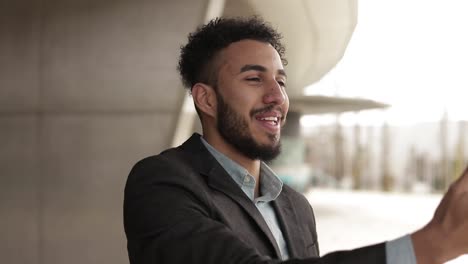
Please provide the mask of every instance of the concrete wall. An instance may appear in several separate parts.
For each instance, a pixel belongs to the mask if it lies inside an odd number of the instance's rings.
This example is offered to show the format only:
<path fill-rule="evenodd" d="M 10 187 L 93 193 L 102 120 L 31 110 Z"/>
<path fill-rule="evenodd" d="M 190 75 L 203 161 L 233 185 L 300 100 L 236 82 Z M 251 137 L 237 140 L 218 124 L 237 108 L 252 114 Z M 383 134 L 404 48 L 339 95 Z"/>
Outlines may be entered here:
<path fill-rule="evenodd" d="M 122 204 L 124 183 L 130 168 L 138 159 L 158 152 L 170 145 L 177 116 L 184 93 L 175 69 L 180 45 L 184 43 L 187 33 L 203 22 L 207 4 L 205 0 L 101 0 L 1 0 L 0 5 L 0 262 L 38 264 L 128 263 L 122 220 Z"/>

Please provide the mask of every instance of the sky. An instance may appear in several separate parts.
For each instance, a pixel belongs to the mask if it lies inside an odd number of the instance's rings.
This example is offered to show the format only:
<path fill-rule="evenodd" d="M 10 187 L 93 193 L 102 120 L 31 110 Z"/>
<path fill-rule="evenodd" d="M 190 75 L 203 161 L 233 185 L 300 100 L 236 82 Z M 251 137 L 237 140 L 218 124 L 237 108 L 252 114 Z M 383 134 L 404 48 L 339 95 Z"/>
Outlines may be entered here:
<path fill-rule="evenodd" d="M 358 6 L 358 23 L 342 60 L 326 75 L 318 82 L 306 88 L 306 94 L 320 94 L 367 98 L 387 103 L 393 106 L 385 111 L 365 111 L 358 114 L 345 114 L 340 118 L 344 125 L 358 122 L 364 125 L 380 125 L 385 121 L 391 125 L 408 125 L 425 122 L 439 121 L 446 110 L 449 120 L 468 120 L 468 15 L 468 0 L 360 0 Z M 326 116 L 306 116 L 300 121 L 304 125 L 330 122 L 334 117 Z"/>

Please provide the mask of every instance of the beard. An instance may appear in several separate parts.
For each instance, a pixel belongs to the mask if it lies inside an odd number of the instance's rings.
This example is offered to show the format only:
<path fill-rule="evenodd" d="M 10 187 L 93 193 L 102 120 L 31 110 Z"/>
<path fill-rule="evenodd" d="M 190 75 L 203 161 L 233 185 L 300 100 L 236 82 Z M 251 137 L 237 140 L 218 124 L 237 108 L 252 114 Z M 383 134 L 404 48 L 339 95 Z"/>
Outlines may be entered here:
<path fill-rule="evenodd" d="M 247 120 L 244 118 L 225 102 L 221 95 L 218 92 L 217 97 L 218 98 L 217 113 L 218 119 L 217 128 L 221 136 L 231 145 L 245 156 L 253 160 L 261 160 L 265 162 L 273 161 L 281 152 L 281 143 L 279 139 L 279 135 L 271 134 L 267 134 L 272 144 L 261 144 L 257 142 L 249 132 L 249 128 Z M 271 109 L 275 106 L 268 106 L 261 109 L 252 110 L 250 113 L 251 117 L 256 113 L 273 110 Z"/>

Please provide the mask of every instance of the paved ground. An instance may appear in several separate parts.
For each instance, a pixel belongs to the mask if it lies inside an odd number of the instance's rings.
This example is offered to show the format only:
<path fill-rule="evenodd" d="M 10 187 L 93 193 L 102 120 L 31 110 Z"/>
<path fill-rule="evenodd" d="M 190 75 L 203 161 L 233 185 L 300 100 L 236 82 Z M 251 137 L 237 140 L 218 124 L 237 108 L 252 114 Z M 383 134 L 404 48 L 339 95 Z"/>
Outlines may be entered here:
<path fill-rule="evenodd" d="M 411 232 L 421 227 L 431 219 L 433 213 L 441 198 L 441 195 L 418 194 L 387 194 L 375 192 L 363 192 L 341 191 L 322 189 L 313 189 L 305 194 L 315 210 L 317 220 L 319 240 L 322 255 L 335 250 L 348 249 L 392 239 Z M 468 264 L 468 254 L 448 263 L 455 264 Z"/>

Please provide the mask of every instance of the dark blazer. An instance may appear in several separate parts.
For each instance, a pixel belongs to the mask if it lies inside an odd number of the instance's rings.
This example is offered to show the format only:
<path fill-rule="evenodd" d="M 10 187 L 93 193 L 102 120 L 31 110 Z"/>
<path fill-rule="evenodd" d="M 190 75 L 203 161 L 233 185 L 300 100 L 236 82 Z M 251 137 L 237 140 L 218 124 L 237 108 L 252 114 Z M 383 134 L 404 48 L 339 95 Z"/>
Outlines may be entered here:
<path fill-rule="evenodd" d="M 174 264 L 205 263 L 209 264 L 250 263 L 277 263 L 280 256 L 277 244 L 261 214 L 252 202 L 205 147 L 197 134 L 195 134 L 180 147 L 167 150 L 156 156 L 149 157 L 137 163 L 130 172 L 125 189 L 124 208 L 124 225 L 127 238 L 130 264 L 150 264 L 163 263 Z M 313 211 L 307 200 L 300 194 L 285 185 L 280 195 L 273 203 L 291 258 L 287 263 L 385 263 L 385 246 L 381 244 L 351 251 L 334 252 L 320 259 Z"/>

